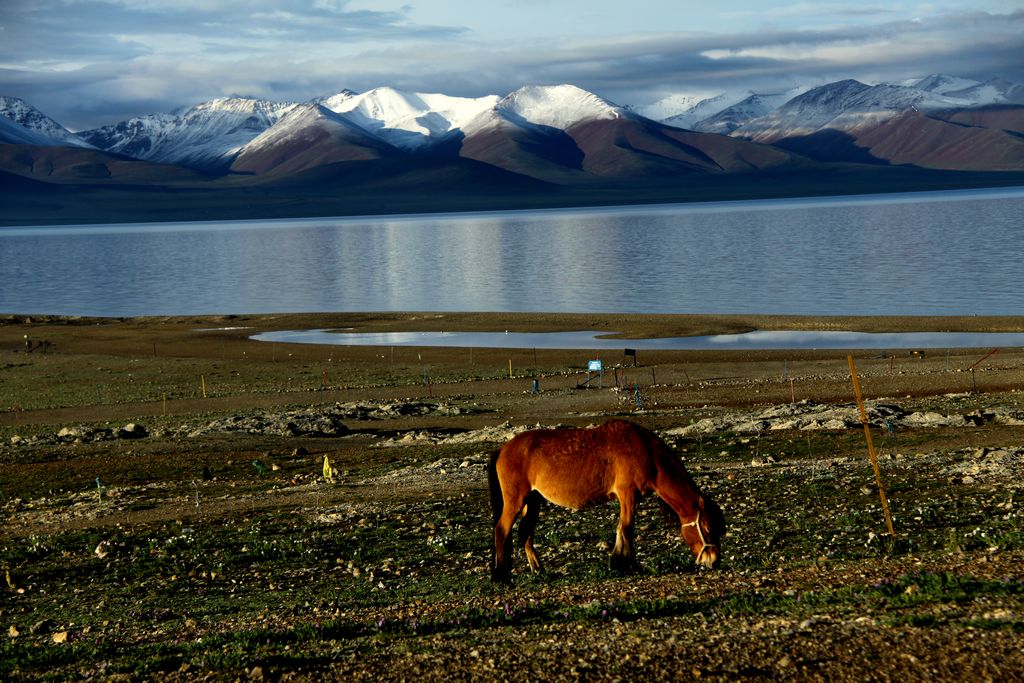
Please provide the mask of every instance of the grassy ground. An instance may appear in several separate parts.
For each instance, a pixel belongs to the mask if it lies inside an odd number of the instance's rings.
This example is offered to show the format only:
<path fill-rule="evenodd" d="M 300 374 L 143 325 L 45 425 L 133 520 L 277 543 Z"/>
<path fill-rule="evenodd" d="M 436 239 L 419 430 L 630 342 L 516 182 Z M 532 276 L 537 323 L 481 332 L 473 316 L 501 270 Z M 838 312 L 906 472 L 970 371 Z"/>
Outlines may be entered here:
<path fill-rule="evenodd" d="M 511 588 L 489 582 L 490 519 L 483 465 L 498 425 L 587 424 L 622 415 L 668 434 L 703 420 L 802 400 L 849 405 L 852 395 L 845 353 L 645 353 L 623 384 L 642 386 L 642 411 L 630 389 L 576 389 L 591 351 L 472 351 L 399 349 L 347 349 L 258 344 L 244 338 L 256 330 L 328 320 L 271 320 L 9 321 L 0 332 L 0 467 L 0 561 L 6 582 L 0 607 L 0 678 L 22 680 L 115 679 L 540 679 L 864 679 L 1011 680 L 1024 669 L 1024 525 L 1019 494 L 1024 468 L 1024 427 L 989 420 L 973 426 L 875 429 L 874 438 L 897 534 L 889 538 L 860 429 L 717 431 L 668 437 L 700 486 L 721 504 L 729 524 L 721 571 L 699 573 L 653 499 L 642 503 L 638 531 L 639 570 L 623 577 L 608 569 L 617 505 L 576 513 L 548 506 L 539 523 L 537 545 L 549 571 L 536 577 L 517 552 Z M 897 357 L 856 353 L 862 385 L 870 400 L 945 415 L 1023 412 L 1024 354 L 1005 348 L 970 371 L 987 349 Z M 225 420 L 268 425 L 273 416 L 329 413 L 337 403 L 392 409 L 350 414 L 345 436 L 224 430 Z M 635 320 L 653 330 L 738 324 L 742 320 Z M 384 316 L 355 323 L 370 326 L 432 324 Z M 128 421 L 145 425 L 147 437 L 115 438 Z M 574 329 L 579 319 L 531 323 Z M 197 333 L 196 328 L 231 326 L 256 329 Z M 529 392 L 534 372 L 543 375 L 539 396 Z M 49 344 L 26 352 L 23 335 Z M 484 317 L 461 325 L 510 324 Z M 334 470 L 333 482 L 322 476 L 325 456 Z M 1012 326 L 1014 321 L 975 321 L 966 324 Z"/>

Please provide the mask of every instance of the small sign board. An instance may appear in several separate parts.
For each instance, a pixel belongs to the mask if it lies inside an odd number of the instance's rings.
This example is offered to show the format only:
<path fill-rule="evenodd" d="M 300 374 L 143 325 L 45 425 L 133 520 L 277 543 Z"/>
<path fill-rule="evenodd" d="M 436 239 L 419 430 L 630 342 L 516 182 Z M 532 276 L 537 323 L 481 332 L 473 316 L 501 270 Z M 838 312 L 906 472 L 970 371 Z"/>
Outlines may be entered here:
<path fill-rule="evenodd" d="M 600 359 L 597 359 L 588 361 L 588 372 L 603 372 L 603 364 Z"/>

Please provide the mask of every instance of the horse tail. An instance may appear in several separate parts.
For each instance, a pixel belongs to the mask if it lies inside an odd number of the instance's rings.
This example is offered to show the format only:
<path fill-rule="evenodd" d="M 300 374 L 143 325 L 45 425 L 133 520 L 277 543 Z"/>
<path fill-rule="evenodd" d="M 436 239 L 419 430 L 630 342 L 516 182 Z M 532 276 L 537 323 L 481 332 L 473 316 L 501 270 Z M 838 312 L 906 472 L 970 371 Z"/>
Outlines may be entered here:
<path fill-rule="evenodd" d="M 490 452 L 487 468 L 491 504 L 494 520 L 494 524 L 497 524 L 503 512 L 503 497 L 500 482 L 497 471 L 497 461 L 501 453 L 501 449 Z"/>

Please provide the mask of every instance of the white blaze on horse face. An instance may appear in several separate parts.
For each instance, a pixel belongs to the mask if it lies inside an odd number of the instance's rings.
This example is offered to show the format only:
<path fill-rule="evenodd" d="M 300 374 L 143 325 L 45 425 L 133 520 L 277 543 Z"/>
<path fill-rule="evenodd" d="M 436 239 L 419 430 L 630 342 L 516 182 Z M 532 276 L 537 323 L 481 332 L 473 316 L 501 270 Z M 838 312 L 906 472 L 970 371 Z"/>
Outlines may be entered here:
<path fill-rule="evenodd" d="M 716 546 L 707 545 L 702 554 L 698 559 L 698 563 L 706 569 L 712 569 L 716 567 L 718 563 L 718 550 Z"/>

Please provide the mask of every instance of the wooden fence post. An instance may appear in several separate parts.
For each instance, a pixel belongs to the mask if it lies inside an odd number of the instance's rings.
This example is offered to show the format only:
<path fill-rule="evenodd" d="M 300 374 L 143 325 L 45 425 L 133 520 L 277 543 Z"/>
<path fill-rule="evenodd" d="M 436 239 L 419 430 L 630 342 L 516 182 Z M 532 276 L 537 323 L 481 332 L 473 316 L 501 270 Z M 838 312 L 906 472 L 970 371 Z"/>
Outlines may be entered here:
<path fill-rule="evenodd" d="M 876 453 L 873 445 L 867 413 L 863 401 L 859 383 L 852 354 L 848 356 L 848 362 L 861 420 L 873 469 L 888 530 L 890 537 L 895 538 L 895 533 L 882 479 Z"/>

